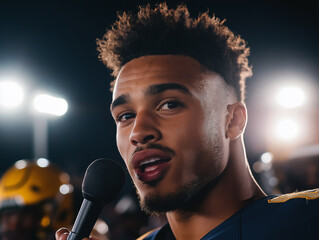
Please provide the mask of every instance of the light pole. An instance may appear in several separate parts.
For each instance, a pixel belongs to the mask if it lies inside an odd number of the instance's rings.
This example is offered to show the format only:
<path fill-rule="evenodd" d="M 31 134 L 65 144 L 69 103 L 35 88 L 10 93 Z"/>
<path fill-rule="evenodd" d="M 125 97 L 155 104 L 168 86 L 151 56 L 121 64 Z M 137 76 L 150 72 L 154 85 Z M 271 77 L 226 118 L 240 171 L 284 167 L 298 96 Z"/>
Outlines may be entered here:
<path fill-rule="evenodd" d="M 49 115 L 58 116 L 62 116 L 67 112 L 68 106 L 67 102 L 64 99 L 51 96 L 47 94 L 38 94 L 33 100 L 33 107 L 38 113 L 42 113 L 41 115 L 37 114 L 34 116 L 33 127 L 33 137 L 34 157 L 35 159 L 40 158 L 48 158 L 48 123 Z"/>

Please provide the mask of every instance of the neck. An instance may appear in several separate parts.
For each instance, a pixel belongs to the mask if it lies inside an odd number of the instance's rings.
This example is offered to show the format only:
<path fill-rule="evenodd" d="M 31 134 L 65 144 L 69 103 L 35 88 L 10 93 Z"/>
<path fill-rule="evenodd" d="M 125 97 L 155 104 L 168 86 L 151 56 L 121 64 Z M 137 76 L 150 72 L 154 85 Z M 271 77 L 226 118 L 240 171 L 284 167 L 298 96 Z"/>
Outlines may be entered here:
<path fill-rule="evenodd" d="M 200 239 L 210 231 L 219 225 L 249 203 L 253 201 L 264 197 L 265 193 L 259 187 L 252 175 L 247 161 L 242 138 L 238 138 L 230 142 L 230 154 L 228 160 L 227 166 L 220 177 L 209 189 L 207 193 L 184 208 L 179 209 L 166 214 L 171 228 L 177 240 L 181 239 L 186 240 L 190 239 L 195 240 Z"/>

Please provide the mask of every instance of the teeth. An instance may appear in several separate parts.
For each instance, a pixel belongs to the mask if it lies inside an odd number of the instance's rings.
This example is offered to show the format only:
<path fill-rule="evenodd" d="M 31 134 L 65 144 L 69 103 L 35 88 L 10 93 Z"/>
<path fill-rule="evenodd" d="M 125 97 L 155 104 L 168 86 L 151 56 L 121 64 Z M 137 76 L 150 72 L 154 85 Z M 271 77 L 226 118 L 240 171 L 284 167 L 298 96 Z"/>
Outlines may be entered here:
<path fill-rule="evenodd" d="M 155 162 L 160 160 L 160 158 L 156 157 L 152 158 L 151 158 L 147 160 L 142 162 L 140 165 L 141 166 L 151 163 Z"/>

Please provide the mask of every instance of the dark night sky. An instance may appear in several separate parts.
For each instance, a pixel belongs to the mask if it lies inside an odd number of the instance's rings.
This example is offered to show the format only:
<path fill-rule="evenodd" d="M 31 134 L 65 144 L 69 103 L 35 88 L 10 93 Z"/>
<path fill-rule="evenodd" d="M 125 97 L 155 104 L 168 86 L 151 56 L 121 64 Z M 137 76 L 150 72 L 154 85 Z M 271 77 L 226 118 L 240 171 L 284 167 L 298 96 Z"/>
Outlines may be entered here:
<path fill-rule="evenodd" d="M 49 159 L 57 163 L 71 173 L 83 173 L 88 164 L 96 158 L 107 157 L 121 161 L 115 143 L 115 127 L 108 110 L 112 95 L 108 90 L 110 78 L 108 69 L 97 59 L 95 39 L 102 37 L 106 29 L 115 19 L 117 10 L 135 10 L 137 5 L 148 1 L 119 0 L 115 1 L 97 0 L 87 1 L 81 0 L 75 1 L 10 1 L 0 2 L 0 73 L 15 69 L 26 78 L 22 80 L 30 96 L 32 91 L 43 89 L 66 98 L 69 104 L 69 110 L 64 117 L 49 120 Z M 264 75 L 268 72 L 283 69 L 303 70 L 309 73 L 318 85 L 319 75 L 319 40 L 318 25 L 319 5 L 318 1 L 235 1 L 212 1 L 183 1 L 188 5 L 193 16 L 208 9 L 218 17 L 227 19 L 226 25 L 245 39 L 251 48 L 250 61 L 254 68 L 254 76 L 248 80 L 247 106 L 249 111 L 251 105 L 256 103 L 253 92 L 262 83 Z M 0 111 L 0 172 L 2 172 L 19 159 L 31 159 L 33 155 L 32 140 L 32 116 L 27 110 L 22 109 L 6 114 Z M 253 159 L 258 152 L 263 150 L 263 141 L 259 139 L 259 147 L 249 144 L 256 139 L 254 128 L 248 125 L 246 138 L 249 158 Z M 260 118 L 258 110 L 251 106 L 250 119 L 252 126 Z M 169 7 L 175 7 L 176 3 L 168 1 Z"/>

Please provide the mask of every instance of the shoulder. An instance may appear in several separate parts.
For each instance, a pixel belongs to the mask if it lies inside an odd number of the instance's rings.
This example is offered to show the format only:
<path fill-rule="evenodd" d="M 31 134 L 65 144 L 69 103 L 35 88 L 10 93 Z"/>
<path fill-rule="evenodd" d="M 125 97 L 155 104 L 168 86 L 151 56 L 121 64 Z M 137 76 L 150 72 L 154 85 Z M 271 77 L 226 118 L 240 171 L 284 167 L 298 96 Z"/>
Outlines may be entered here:
<path fill-rule="evenodd" d="M 262 216 L 263 221 L 267 219 L 269 220 L 276 221 L 276 218 L 279 222 L 280 216 L 284 217 L 291 216 L 307 216 L 315 214 L 315 215 L 319 215 L 319 189 L 314 189 L 310 190 L 280 195 L 270 196 L 260 200 L 258 200 L 250 205 L 242 211 L 243 215 L 248 217 L 248 219 L 252 218 L 255 219 L 255 216 Z"/>
<path fill-rule="evenodd" d="M 297 225 L 300 224 L 312 226 L 315 224 L 319 224 L 319 189 L 314 189 L 312 190 L 292 193 L 275 196 L 270 196 L 264 199 L 257 201 L 249 206 L 241 212 L 241 216 L 243 221 L 249 225 L 252 225 L 261 227 L 266 224 L 271 227 L 288 225 L 287 226 Z"/>
<path fill-rule="evenodd" d="M 314 189 L 310 190 L 285 194 L 269 198 L 267 200 L 265 209 L 273 212 L 273 217 L 274 215 L 283 214 L 287 217 L 289 216 L 293 219 L 299 217 L 301 221 L 312 216 L 319 219 L 319 189 Z"/>
<path fill-rule="evenodd" d="M 268 205 L 271 210 L 272 216 L 267 219 L 274 223 L 272 231 L 277 234 L 279 233 L 283 236 L 287 237 L 287 239 L 317 239 L 319 232 L 319 189 L 315 189 L 311 190 L 291 193 L 282 195 L 269 199 L 268 200 Z"/>
<path fill-rule="evenodd" d="M 243 211 L 241 213 L 239 217 L 239 226 L 241 226 L 241 233 L 244 239 L 255 239 L 248 236 L 256 236 L 256 234 L 263 236 L 258 239 L 270 239 L 274 240 L 281 239 L 304 239 L 311 240 L 318 239 L 319 233 L 319 189 L 310 190 L 274 196 L 270 196 L 254 203 Z"/>

